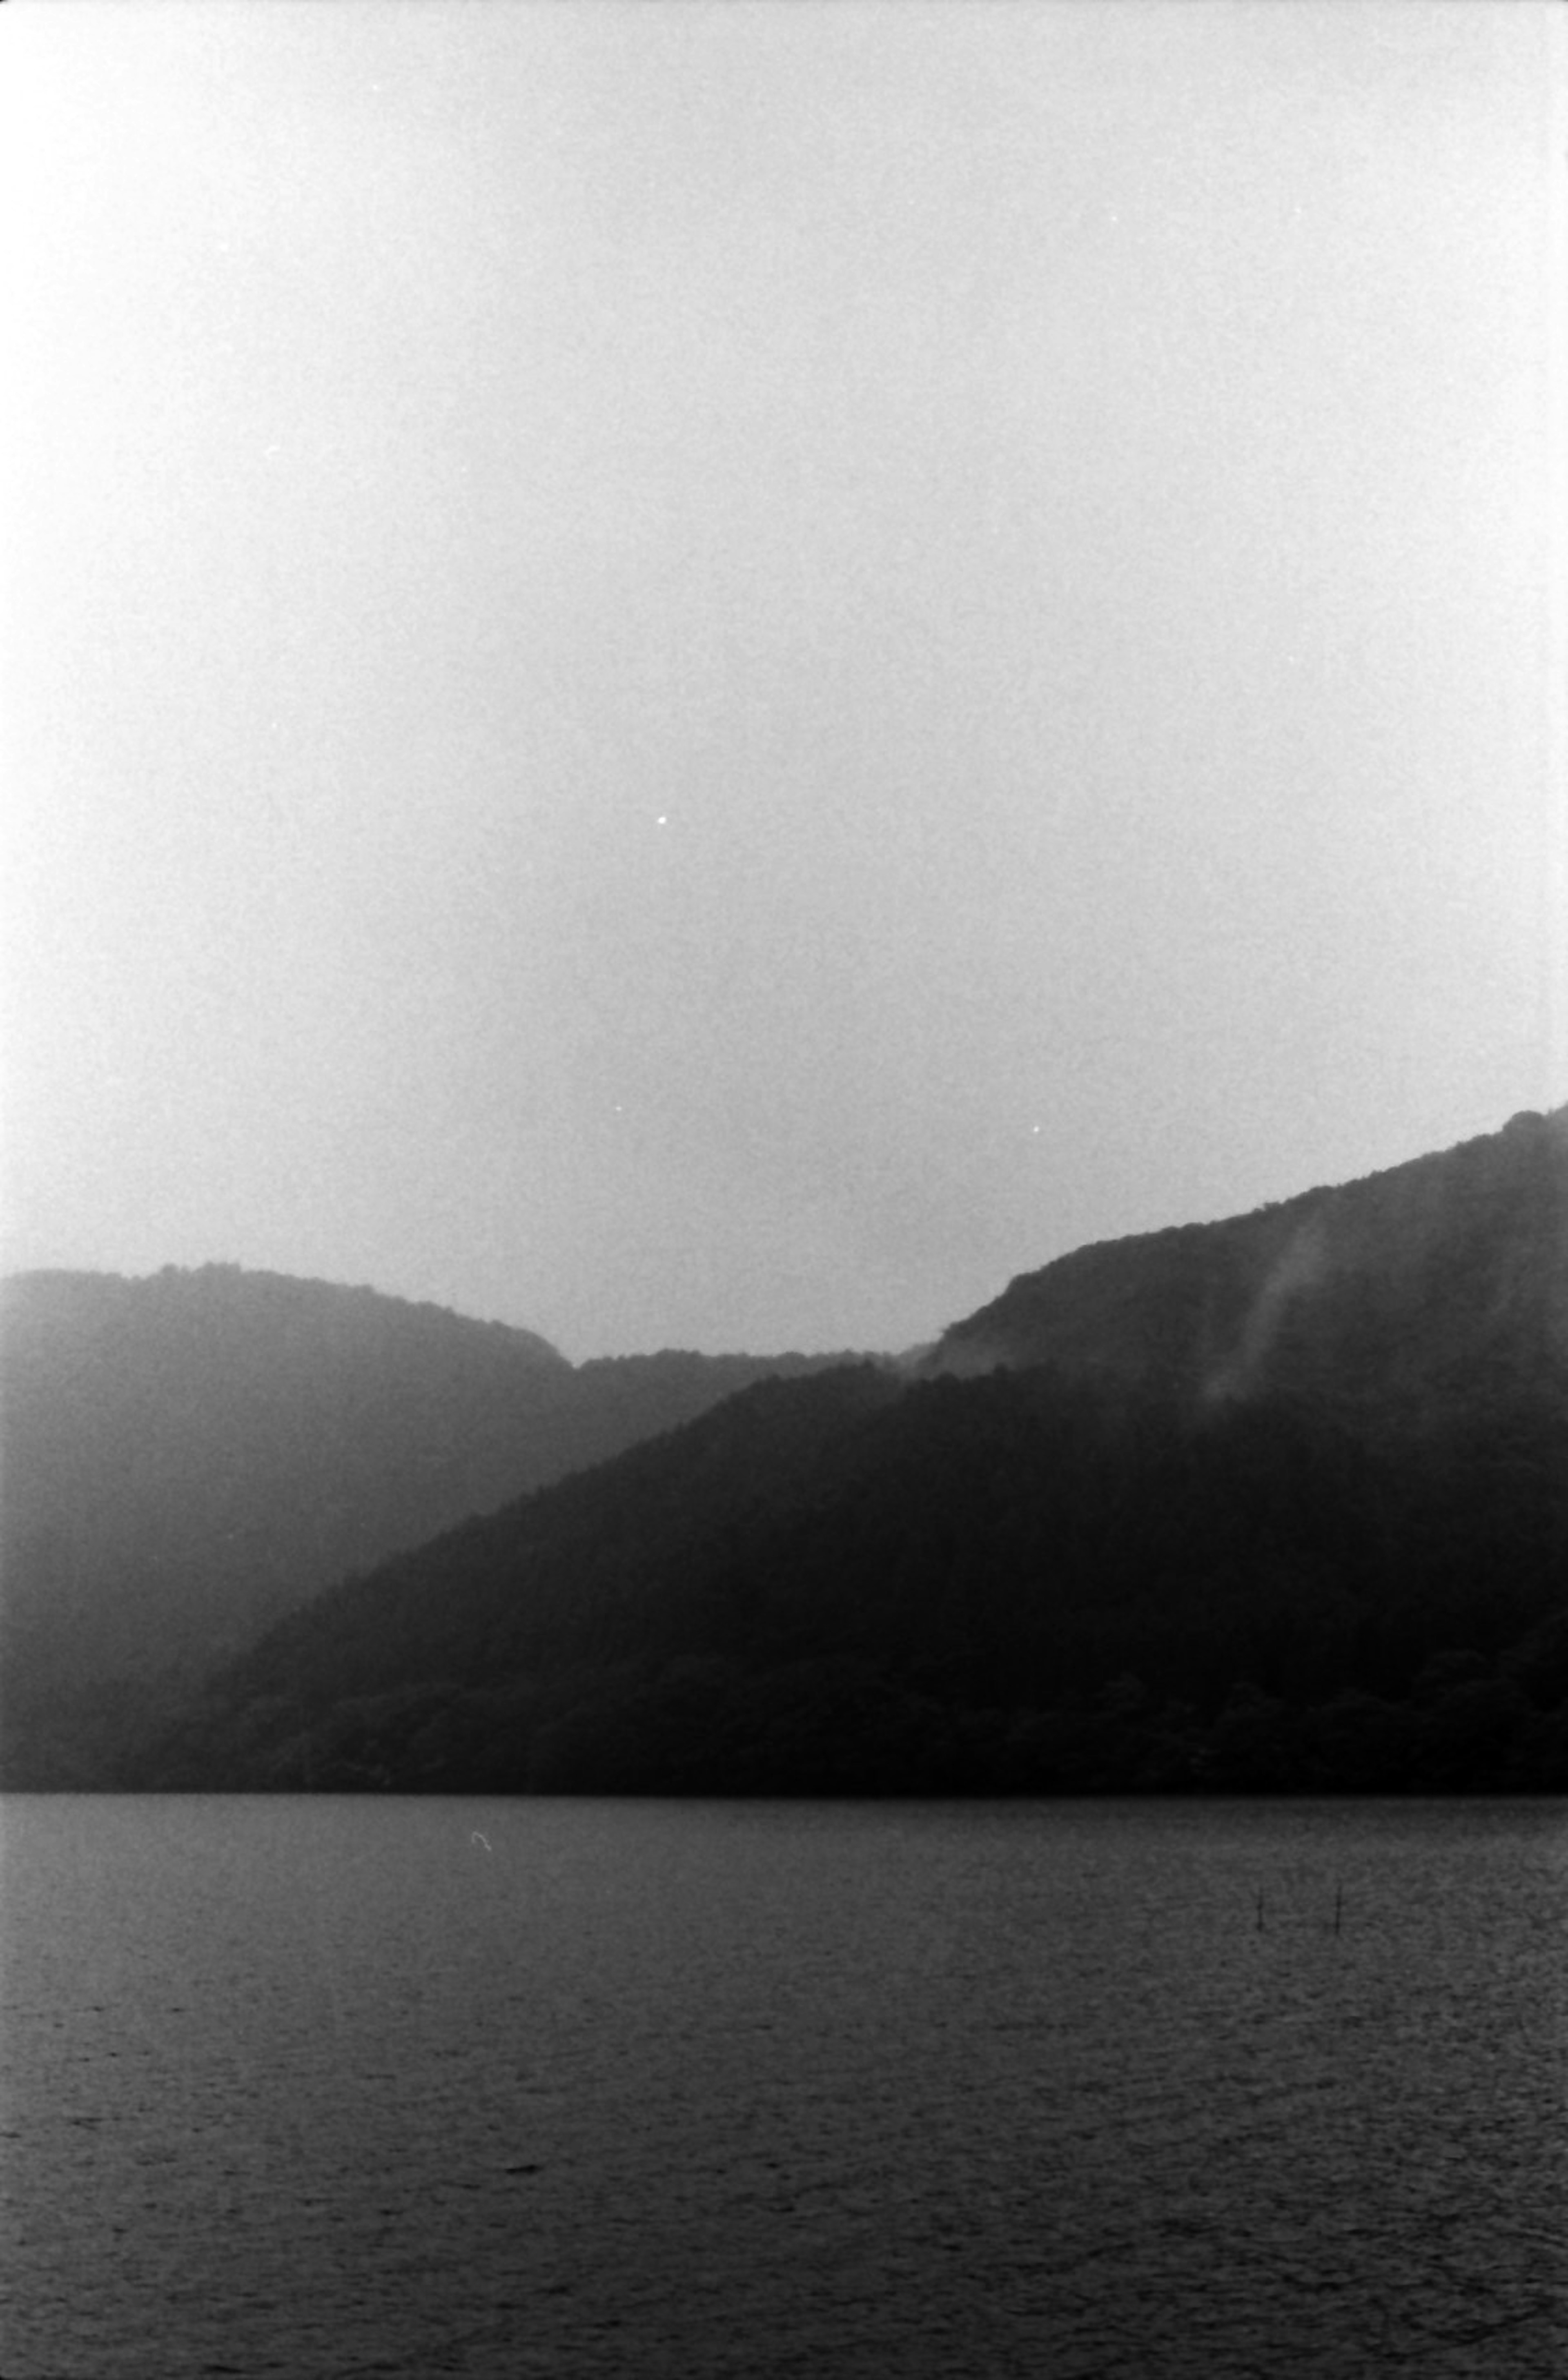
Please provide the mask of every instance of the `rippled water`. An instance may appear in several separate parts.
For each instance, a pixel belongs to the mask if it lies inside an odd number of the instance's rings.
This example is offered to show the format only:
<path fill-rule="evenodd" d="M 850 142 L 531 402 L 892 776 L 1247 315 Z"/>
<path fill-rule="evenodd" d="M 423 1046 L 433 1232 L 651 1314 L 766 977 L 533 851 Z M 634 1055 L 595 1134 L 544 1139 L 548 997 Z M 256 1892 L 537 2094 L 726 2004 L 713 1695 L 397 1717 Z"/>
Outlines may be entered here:
<path fill-rule="evenodd" d="M 180 2375 L 776 2375 L 1106 2378 L 1110 2375 L 1559 2375 L 1564 2367 L 1567 1812 L 1537 1804 L 840 1804 L 21 1797 L 5 1804 L 1 2369 L 13 2380 L 168 2380 Z"/>

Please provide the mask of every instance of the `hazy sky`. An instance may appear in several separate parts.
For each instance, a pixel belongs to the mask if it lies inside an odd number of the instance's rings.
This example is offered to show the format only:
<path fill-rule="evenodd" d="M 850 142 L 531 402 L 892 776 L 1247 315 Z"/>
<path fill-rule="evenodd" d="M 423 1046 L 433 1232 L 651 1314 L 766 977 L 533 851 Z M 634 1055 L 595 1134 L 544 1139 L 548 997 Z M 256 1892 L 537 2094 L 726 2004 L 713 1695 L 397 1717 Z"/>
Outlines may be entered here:
<path fill-rule="evenodd" d="M 1563 799 L 1564 18 L 1532 0 L 754 4 L 14 0 L 0 12 L 12 382 L 6 401 L 5 1263 L 142 1270 L 215 1258 L 373 1285 L 541 1329 L 565 1351 L 910 1344 L 1066 1248 L 1360 1174 L 1568 1099 L 1568 830 Z"/>

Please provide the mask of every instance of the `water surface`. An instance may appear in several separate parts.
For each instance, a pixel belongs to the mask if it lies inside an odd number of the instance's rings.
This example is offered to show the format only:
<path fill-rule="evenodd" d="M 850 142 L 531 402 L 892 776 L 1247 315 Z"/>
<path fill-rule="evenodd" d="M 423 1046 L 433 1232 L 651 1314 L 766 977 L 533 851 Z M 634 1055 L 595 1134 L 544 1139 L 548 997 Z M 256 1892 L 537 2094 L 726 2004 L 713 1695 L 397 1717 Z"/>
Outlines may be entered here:
<path fill-rule="evenodd" d="M 368 1799 L 14 1797 L 4 1808 L 4 2023 L 0 2034 L 0 2368 L 14 2380 L 179 2380 L 179 2375 L 632 2376 L 1100 2380 L 1387 2372 L 1556 2380 L 1568 2356 L 1564 2298 L 1567 1813 L 1541 1803 L 735 1803 Z"/>

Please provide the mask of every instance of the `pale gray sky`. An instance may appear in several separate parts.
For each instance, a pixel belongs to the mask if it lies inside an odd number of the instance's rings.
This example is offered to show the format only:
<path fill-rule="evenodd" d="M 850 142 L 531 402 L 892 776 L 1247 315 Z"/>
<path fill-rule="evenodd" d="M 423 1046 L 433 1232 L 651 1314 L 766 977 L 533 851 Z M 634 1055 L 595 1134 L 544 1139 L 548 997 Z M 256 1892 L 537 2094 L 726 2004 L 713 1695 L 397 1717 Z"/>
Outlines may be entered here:
<path fill-rule="evenodd" d="M 909 1344 L 1082 1241 L 1228 1212 L 1396 1161 L 1568 1098 L 1568 846 L 1562 791 L 1563 16 L 1534 0 L 760 5 L 15 0 L 0 13 L 13 376 L 6 404 L 5 1263 L 141 1270 L 214 1258 L 357 1281 L 539 1328 L 566 1351 Z"/>

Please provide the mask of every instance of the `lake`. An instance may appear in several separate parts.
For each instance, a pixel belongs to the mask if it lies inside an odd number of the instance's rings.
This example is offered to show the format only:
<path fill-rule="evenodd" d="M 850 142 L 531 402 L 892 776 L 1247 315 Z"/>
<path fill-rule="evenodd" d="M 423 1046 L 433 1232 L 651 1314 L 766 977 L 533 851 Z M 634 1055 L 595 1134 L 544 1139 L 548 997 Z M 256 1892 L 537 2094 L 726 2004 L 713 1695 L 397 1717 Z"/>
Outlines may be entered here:
<path fill-rule="evenodd" d="M 852 1803 L 20 1796 L 3 1805 L 0 2365 L 10 2380 L 176 2380 L 176 2375 L 472 2375 L 472 2380 L 813 2375 L 813 2380 L 1091 2380 L 1406 2373 L 1555 2380 L 1565 2365 L 1568 1813 L 1560 1803 Z"/>

